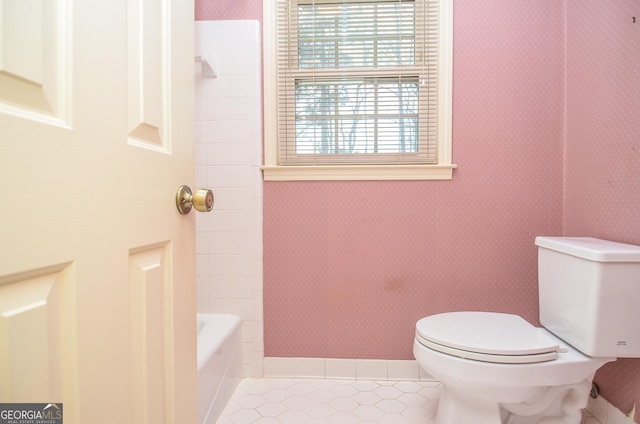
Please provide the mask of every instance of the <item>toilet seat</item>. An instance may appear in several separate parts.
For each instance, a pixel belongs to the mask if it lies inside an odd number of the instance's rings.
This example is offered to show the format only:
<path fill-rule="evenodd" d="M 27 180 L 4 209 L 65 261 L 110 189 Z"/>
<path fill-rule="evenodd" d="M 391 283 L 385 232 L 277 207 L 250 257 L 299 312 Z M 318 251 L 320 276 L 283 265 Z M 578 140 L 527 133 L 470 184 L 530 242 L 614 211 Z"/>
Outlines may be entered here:
<path fill-rule="evenodd" d="M 508 364 L 545 362 L 557 359 L 560 348 L 557 342 L 519 316 L 510 314 L 487 312 L 474 312 L 467 311 L 438 314 L 420 319 L 416 325 L 416 340 L 425 347 L 447 354 L 473 360 Z"/>

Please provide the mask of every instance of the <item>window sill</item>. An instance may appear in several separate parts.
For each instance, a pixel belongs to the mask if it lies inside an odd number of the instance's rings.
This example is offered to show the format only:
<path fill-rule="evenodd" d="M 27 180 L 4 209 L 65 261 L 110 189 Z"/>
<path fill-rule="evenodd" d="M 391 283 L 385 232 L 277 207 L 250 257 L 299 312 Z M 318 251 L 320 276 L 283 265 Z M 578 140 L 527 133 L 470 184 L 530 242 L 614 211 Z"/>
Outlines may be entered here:
<path fill-rule="evenodd" d="M 457 165 L 340 165 L 332 166 L 328 165 L 320 166 L 262 166 L 264 181 L 283 181 L 358 180 L 451 180 L 453 172 Z"/>

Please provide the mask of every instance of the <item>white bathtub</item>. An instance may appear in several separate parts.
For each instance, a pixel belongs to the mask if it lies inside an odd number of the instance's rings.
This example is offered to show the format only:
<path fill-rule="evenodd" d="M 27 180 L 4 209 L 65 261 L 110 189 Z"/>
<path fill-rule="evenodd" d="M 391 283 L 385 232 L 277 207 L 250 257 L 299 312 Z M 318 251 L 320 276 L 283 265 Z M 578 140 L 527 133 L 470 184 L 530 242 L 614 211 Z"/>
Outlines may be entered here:
<path fill-rule="evenodd" d="M 242 362 L 240 318 L 234 315 L 216 314 L 197 314 L 198 327 L 197 344 L 198 383 L 198 405 L 199 423 L 204 424 L 215 424 L 242 377 Z"/>

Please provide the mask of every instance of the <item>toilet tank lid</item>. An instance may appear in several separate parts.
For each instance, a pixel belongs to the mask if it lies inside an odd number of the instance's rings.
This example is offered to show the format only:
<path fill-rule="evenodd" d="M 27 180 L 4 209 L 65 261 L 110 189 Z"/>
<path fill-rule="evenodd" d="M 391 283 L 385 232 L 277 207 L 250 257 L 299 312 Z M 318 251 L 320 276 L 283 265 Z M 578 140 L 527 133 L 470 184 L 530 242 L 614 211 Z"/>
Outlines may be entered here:
<path fill-rule="evenodd" d="M 571 255 L 585 259 L 598 262 L 640 262 L 640 246 L 587 237 L 551 237 L 539 236 L 534 240 L 537 246 Z"/>

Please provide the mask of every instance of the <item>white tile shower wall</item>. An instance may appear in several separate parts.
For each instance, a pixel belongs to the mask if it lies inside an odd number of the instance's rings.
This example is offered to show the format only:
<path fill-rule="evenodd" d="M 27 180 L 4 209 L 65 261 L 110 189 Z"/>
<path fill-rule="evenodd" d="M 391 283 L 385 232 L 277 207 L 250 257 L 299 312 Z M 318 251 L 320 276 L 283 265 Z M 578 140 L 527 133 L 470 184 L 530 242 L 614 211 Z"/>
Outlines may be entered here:
<path fill-rule="evenodd" d="M 196 105 L 196 186 L 212 188 L 215 196 L 215 204 L 212 213 L 196 215 L 196 239 L 198 296 L 197 307 L 199 313 L 229 313 L 239 315 L 242 320 L 244 377 L 262 377 L 264 350 L 263 346 L 262 269 L 262 175 L 260 169 L 262 161 L 261 68 L 260 26 L 258 21 L 197 21 L 195 25 L 195 54 L 214 58 L 210 61 L 217 78 L 202 77 L 201 64 L 195 63 Z"/>

